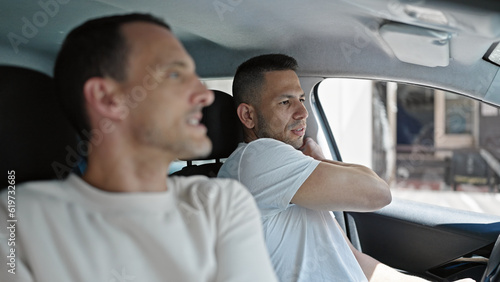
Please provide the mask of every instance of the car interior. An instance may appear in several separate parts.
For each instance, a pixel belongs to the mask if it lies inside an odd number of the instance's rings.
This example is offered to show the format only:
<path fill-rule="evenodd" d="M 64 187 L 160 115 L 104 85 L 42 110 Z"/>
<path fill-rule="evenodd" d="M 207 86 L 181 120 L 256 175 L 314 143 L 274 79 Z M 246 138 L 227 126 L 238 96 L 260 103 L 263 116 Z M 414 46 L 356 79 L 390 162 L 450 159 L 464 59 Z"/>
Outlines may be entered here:
<path fill-rule="evenodd" d="M 429 87 L 476 100 L 498 109 L 500 105 L 500 48 L 500 2 L 481 0 L 334 0 L 290 1 L 238 0 L 192 1 L 149 0 L 139 2 L 131 0 L 101 0 L 91 1 L 45 0 L 38 1 L 18 0 L 0 4 L 0 99 L 0 165 L 3 171 L 15 170 L 18 184 L 25 181 L 61 178 L 71 172 L 82 173 L 84 166 L 81 160 L 85 144 L 77 139 L 75 132 L 63 116 L 53 95 L 51 75 L 55 57 L 66 35 L 71 29 L 89 19 L 107 15 L 137 12 L 150 13 L 165 20 L 196 62 L 197 72 L 204 81 L 232 78 L 239 64 L 254 56 L 269 53 L 283 53 L 294 57 L 299 63 L 298 73 L 309 113 L 306 135 L 315 138 L 334 160 L 342 160 L 342 150 L 337 146 L 335 133 L 330 130 L 321 109 L 334 106 L 327 104 L 320 107 L 317 92 L 318 85 L 327 78 L 352 78 L 394 82 Z M 449 281 L 469 277 L 481 281 L 500 281 L 500 216 L 460 210 L 395 198 L 390 205 L 380 211 L 365 213 L 334 211 L 337 219 L 355 247 L 384 263 L 405 272 L 434 281 Z M 173 175 L 205 175 L 214 178 L 222 163 L 243 139 L 231 94 L 214 88 L 215 102 L 203 110 L 203 122 L 213 143 L 213 153 L 203 160 L 187 160 L 187 166 Z"/>
<path fill-rule="evenodd" d="M 21 183 L 27 181 L 60 178 L 65 176 L 75 167 L 80 158 L 76 150 L 76 133 L 63 115 L 56 100 L 51 77 L 41 72 L 21 67 L 1 65 L 0 70 L 0 121 L 1 149 L 2 162 L 0 166 L 3 171 L 17 170 L 16 180 Z"/>
<path fill-rule="evenodd" d="M 219 170 L 222 165 L 222 160 L 228 158 L 232 152 L 236 149 L 239 143 L 243 141 L 243 132 L 238 118 L 236 114 L 236 108 L 232 96 L 220 90 L 213 90 L 214 94 L 214 102 L 209 106 L 203 109 L 203 116 L 201 121 L 207 128 L 207 134 L 212 142 L 212 151 L 209 156 L 202 158 L 187 160 L 187 164 L 182 169 L 171 174 L 180 176 L 203 175 L 210 177 L 216 177 Z M 211 159 L 211 162 L 200 164 L 192 163 L 199 161 L 206 161 Z"/>

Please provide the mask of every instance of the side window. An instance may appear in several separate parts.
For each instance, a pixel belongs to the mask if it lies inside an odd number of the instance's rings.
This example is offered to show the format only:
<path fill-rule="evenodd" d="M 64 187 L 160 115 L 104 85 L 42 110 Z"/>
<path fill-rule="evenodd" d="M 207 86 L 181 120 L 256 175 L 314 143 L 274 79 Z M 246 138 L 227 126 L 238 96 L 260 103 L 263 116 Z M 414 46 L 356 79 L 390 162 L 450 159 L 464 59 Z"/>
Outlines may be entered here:
<path fill-rule="evenodd" d="M 393 196 L 445 206 L 485 213 L 500 215 L 500 113 L 498 108 L 464 96 L 435 89 L 399 83 L 356 79 L 331 78 L 323 81 L 316 89 L 315 98 L 319 101 L 318 106 L 324 114 L 343 161 L 362 164 L 371 168 L 392 186 Z"/>

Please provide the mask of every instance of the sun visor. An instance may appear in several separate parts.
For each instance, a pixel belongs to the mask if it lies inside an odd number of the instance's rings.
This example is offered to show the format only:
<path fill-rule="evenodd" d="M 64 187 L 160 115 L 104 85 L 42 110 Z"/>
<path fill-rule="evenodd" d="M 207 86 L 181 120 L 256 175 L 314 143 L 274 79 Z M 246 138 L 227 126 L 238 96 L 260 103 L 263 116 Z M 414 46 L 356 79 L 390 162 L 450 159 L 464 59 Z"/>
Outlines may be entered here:
<path fill-rule="evenodd" d="M 447 32 L 439 31 L 405 24 L 395 23 L 387 23 L 380 28 L 380 34 L 399 60 L 403 62 L 430 67 L 435 67 L 439 66 L 443 67 L 449 65 L 450 51 L 450 34 Z"/>

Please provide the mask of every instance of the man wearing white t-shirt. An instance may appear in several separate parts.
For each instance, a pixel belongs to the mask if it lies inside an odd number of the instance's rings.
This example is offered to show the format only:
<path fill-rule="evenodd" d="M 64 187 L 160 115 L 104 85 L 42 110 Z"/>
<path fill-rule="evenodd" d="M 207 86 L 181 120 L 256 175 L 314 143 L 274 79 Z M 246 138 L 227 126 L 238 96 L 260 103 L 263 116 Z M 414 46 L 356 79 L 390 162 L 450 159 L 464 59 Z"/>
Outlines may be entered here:
<path fill-rule="evenodd" d="M 310 138 L 304 138 L 308 113 L 304 105 L 305 96 L 296 73 L 297 63 L 295 59 L 282 54 L 270 54 L 252 58 L 238 67 L 233 83 L 233 93 L 239 118 L 244 128 L 244 140 L 222 166 L 218 176 L 224 178 L 232 178 L 242 182 L 254 197 L 261 212 L 262 220 L 267 247 L 279 279 L 283 282 L 330 281 L 423 281 L 417 277 L 405 275 L 356 250 L 344 234 L 330 211 L 352 211 L 365 212 L 378 210 L 391 202 L 389 186 L 371 170 L 363 166 L 326 160 L 318 144 Z"/>
<path fill-rule="evenodd" d="M 169 166 L 174 159 L 207 155 L 211 149 L 211 143 L 206 134 L 206 128 L 200 124 L 202 108 L 213 103 L 213 93 L 202 84 L 195 72 L 194 62 L 164 22 L 149 15 L 131 14 L 91 20 L 73 30 L 66 39 L 55 63 L 54 78 L 61 105 L 80 135 L 88 141 L 88 166 L 82 177 L 72 174 L 65 180 L 30 182 L 17 187 L 16 239 L 15 244 L 16 266 L 13 272 L 7 270 L 7 257 L 13 247 L 7 244 L 9 234 L 7 229 L 0 230 L 0 281 L 100 281 L 104 282 L 113 281 L 277 281 L 265 247 L 258 210 L 250 194 L 238 182 L 202 177 L 166 177 Z M 0 207 L 0 217 L 5 222 L 8 212 L 5 192 Z"/>

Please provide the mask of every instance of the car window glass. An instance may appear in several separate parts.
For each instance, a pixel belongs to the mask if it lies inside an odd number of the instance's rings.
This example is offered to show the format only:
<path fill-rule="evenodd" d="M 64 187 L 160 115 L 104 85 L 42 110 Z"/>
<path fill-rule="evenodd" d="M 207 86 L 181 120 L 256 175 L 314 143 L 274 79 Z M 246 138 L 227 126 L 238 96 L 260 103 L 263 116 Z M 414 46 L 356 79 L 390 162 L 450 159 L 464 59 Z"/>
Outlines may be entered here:
<path fill-rule="evenodd" d="M 484 213 L 500 215 L 499 175 L 500 171 L 500 113 L 498 108 L 464 96 L 440 90 L 407 84 L 390 82 L 356 79 L 331 78 L 323 80 L 317 88 L 315 95 L 337 144 L 338 149 L 344 162 L 362 164 L 371 168 L 390 184 L 394 196 L 444 206 Z"/>

